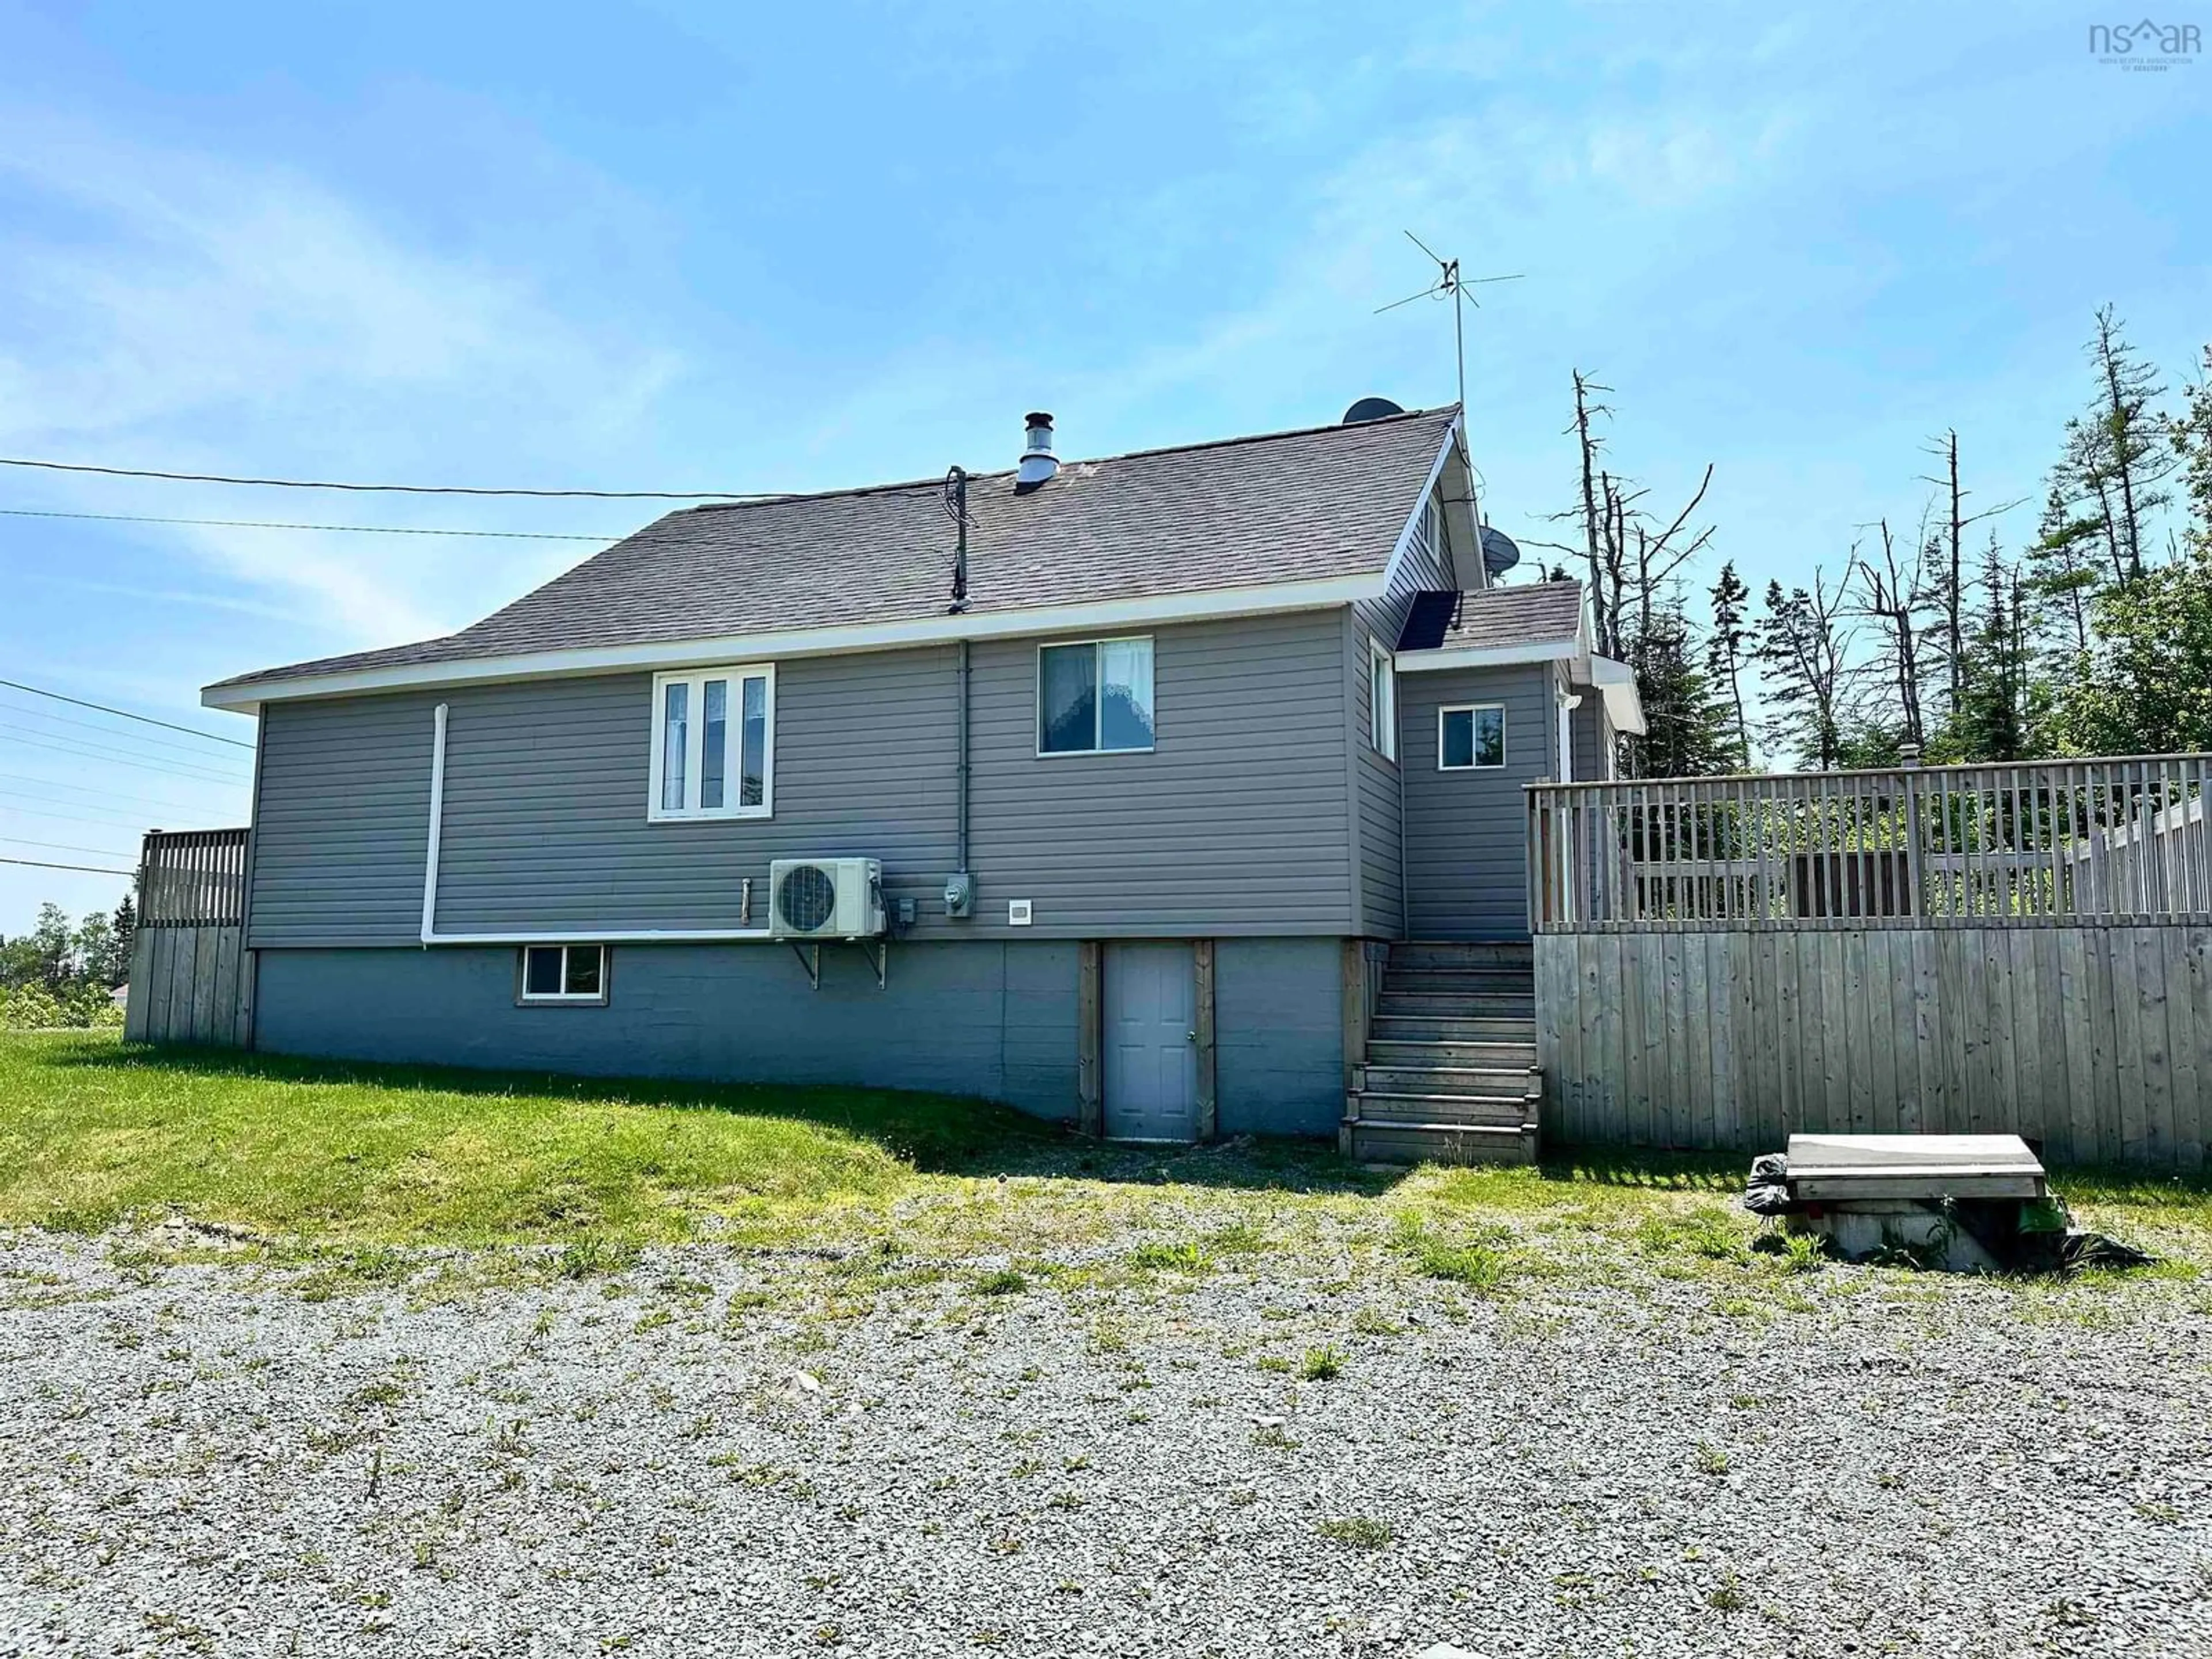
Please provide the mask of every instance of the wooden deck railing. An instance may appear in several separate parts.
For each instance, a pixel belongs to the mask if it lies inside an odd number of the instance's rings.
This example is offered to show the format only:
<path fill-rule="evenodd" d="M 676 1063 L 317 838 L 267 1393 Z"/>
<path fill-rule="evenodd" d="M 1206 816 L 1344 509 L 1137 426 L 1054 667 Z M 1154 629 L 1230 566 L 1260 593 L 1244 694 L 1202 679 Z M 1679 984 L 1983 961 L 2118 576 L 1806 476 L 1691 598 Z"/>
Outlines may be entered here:
<path fill-rule="evenodd" d="M 138 878 L 139 926 L 149 927 L 236 926 L 243 922 L 248 830 L 240 828 L 185 832 L 149 831 L 144 838 Z"/>
<path fill-rule="evenodd" d="M 2212 756 L 2191 754 L 2026 763 L 1529 786 L 1529 920 L 1535 933 L 1947 926 L 2066 926 L 2212 921 L 2212 830 L 2206 811 Z"/>

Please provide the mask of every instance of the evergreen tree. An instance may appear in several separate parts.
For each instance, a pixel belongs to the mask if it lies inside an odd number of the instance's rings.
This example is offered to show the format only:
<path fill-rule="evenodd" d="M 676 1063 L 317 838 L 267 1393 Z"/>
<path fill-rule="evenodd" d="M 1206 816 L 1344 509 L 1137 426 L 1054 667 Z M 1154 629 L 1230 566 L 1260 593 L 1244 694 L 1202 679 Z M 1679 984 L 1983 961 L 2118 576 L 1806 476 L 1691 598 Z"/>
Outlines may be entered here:
<path fill-rule="evenodd" d="M 1778 581 L 1770 581 L 1755 636 L 1754 658 L 1764 672 L 1771 711 L 1765 731 L 1771 750 L 1787 756 L 1792 764 L 1820 770 L 1832 769 L 1838 764 L 1850 679 L 1849 670 L 1850 637 L 1843 626 L 1841 591 L 1832 592 L 1823 572 L 1816 565 L 1811 587 L 1784 591 Z"/>
<path fill-rule="evenodd" d="M 1730 731 L 1728 709 L 1700 664 L 1691 626 L 1677 604 L 1667 603 L 1654 611 L 1650 623 L 1630 644 L 1647 732 L 1628 740 L 1630 775 L 1640 776 L 1706 776 L 1735 769 L 1738 748 Z"/>
<path fill-rule="evenodd" d="M 1717 691 L 1725 695 L 1732 723 L 1734 763 L 1737 769 L 1747 771 L 1751 769 L 1751 743 L 1741 682 L 1747 649 L 1750 641 L 1749 592 L 1730 561 L 1724 563 L 1711 592 L 1712 624 L 1707 644 L 1706 670 Z"/>
<path fill-rule="evenodd" d="M 1999 763 L 2033 757 L 2027 721 L 2028 654 L 2020 617 L 2019 584 L 2004 563 L 1993 536 L 1983 563 L 1978 605 L 1968 640 L 1959 704 L 1951 715 L 1941 749 L 1944 758 Z"/>
<path fill-rule="evenodd" d="M 126 892 L 118 905 L 110 923 L 112 952 L 104 976 L 106 983 L 112 988 L 126 982 L 130 975 L 137 924 L 137 909 L 133 896 Z"/>
<path fill-rule="evenodd" d="M 2053 485 L 2068 515 L 2086 522 L 2100 539 L 2113 581 L 2125 583 L 2140 578 L 2145 568 L 2143 552 L 2148 520 L 2171 497 L 2160 485 L 2175 465 L 2168 427 L 2154 407 L 2165 391 L 2152 367 L 2139 362 L 2112 306 L 2106 305 L 2097 312 L 2095 332 L 2085 349 L 2093 366 L 2097 390 L 2091 410 L 2069 422 L 2060 461 L 2053 471 Z"/>
<path fill-rule="evenodd" d="M 2118 755 L 2196 751 L 2212 749 L 2212 542 L 2199 525 L 2179 558 L 2148 571 L 2141 580 L 2117 586 L 2096 599 L 2093 645 L 2075 672 L 2055 687 L 2051 714 L 2052 735 L 2065 753 Z"/>
<path fill-rule="evenodd" d="M 2101 515 L 2087 515 L 2070 509 L 2055 480 L 2050 488 L 2034 543 L 2028 548 L 2028 591 L 2040 601 L 2034 632 L 2049 639 L 2054 650 L 2077 654 L 2087 649 L 2093 604 L 2106 579 L 2098 562 L 2099 544 L 2106 528 Z"/>
<path fill-rule="evenodd" d="M 2184 413 L 2168 419 L 2166 431 L 2170 447 L 2182 467 L 2186 521 L 2184 535 L 2189 544 L 2197 550 L 2212 553 L 2212 343 L 2203 349 L 2200 368 L 2203 377 L 2185 391 Z"/>

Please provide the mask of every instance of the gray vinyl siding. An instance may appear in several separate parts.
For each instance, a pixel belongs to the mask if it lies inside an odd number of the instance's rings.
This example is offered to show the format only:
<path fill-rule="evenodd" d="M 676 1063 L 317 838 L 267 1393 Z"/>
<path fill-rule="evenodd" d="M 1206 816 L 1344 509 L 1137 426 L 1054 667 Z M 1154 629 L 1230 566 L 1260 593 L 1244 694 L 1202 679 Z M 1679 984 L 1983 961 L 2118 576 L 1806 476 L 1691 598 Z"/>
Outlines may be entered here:
<path fill-rule="evenodd" d="M 1400 677 L 1401 750 L 1406 821 L 1408 937 L 1417 939 L 1510 938 L 1527 935 L 1525 785 L 1556 774 L 1558 738 L 1553 667 L 1543 665 L 1421 672 Z M 1441 706 L 1498 702 L 1505 707 L 1506 763 L 1503 768 L 1443 772 L 1437 766 L 1437 720 Z"/>
<path fill-rule="evenodd" d="M 1217 944 L 1215 972 L 1217 1121 L 1218 1133 L 1332 1134 L 1344 1111 L 1346 1080 L 1343 1067 L 1340 940 L 1310 939 L 1227 939 Z"/>
<path fill-rule="evenodd" d="M 414 945 L 419 937 L 432 752 L 432 695 L 405 692 L 370 698 L 268 704 L 261 714 L 261 755 L 252 841 L 250 945 L 332 944 Z"/>
<path fill-rule="evenodd" d="M 487 688 L 451 699 L 437 928 L 446 933 L 557 930 L 726 929 L 766 926 L 769 860 L 815 854 L 874 856 L 883 861 L 887 896 L 934 899 L 954 859 L 956 794 L 952 738 L 956 693 L 953 652 L 937 648 L 791 661 L 776 670 L 773 816 L 770 819 L 648 823 L 652 677 L 598 677 Z M 753 879 L 751 919 L 743 920 L 744 881 Z"/>
<path fill-rule="evenodd" d="M 1370 692 L 1368 674 L 1370 641 L 1394 652 L 1414 596 L 1421 592 L 1450 590 L 1459 586 L 1443 513 L 1438 513 L 1439 534 L 1432 544 L 1418 535 L 1412 538 L 1382 599 L 1353 605 L 1346 653 L 1349 748 L 1358 904 L 1358 932 L 1371 936 L 1400 937 L 1404 928 L 1400 843 L 1401 788 L 1397 767 L 1375 751 L 1370 742 Z"/>
<path fill-rule="evenodd" d="M 1009 899 L 1030 899 L 1037 930 L 1073 937 L 1271 935 L 1347 932 L 1352 921 L 1341 622 L 1334 610 L 1153 630 L 1156 744 L 1151 753 L 1039 757 L 1036 751 L 1036 640 L 993 642 L 974 648 L 972 857 L 977 890 L 976 933 L 1002 928 Z"/>
<path fill-rule="evenodd" d="M 1394 938 L 1403 930 L 1401 792 L 1399 764 L 1379 753 L 1372 744 L 1370 634 L 1354 615 L 1346 617 L 1346 694 L 1352 709 L 1348 744 L 1361 918 L 1358 932 L 1367 936 Z"/>
<path fill-rule="evenodd" d="M 950 647 L 793 660 L 777 666 L 773 818 L 681 823 L 647 821 L 651 726 L 650 675 L 607 675 L 268 706 L 250 942 L 258 948 L 414 944 L 419 937 L 434 705 L 450 709 L 436 927 L 441 933 L 724 930 L 766 925 L 768 863 L 775 857 L 855 854 L 881 859 L 889 896 L 916 900 L 918 939 L 1005 935 L 1008 899 L 1030 898 L 1036 921 L 1012 938 L 1340 933 L 1354 926 L 1341 611 L 1329 611 L 1155 629 L 1156 750 L 1147 754 L 1040 757 L 1036 752 L 1036 640 L 988 642 L 973 647 L 971 860 L 978 896 L 973 921 L 948 921 L 939 895 L 956 860 L 957 653 Z M 741 912 L 746 878 L 754 882 L 750 924 Z"/>
<path fill-rule="evenodd" d="M 787 948 L 762 944 L 612 946 L 606 1006 L 519 1007 L 514 1001 L 516 951 L 511 947 L 269 951 L 259 957 L 256 1046 L 279 1054 L 571 1073 L 913 1089 L 999 1099 L 1048 1118 L 1073 1118 L 1078 1109 L 1075 945 L 1042 941 L 918 945 L 897 950 L 882 989 L 857 951 L 825 949 L 818 992 Z"/>
<path fill-rule="evenodd" d="M 1439 534 L 1433 546 L 1427 544 L 1417 534 L 1407 544 L 1407 556 L 1394 573 L 1386 594 L 1379 600 L 1362 601 L 1353 607 L 1361 626 L 1388 648 L 1395 649 L 1414 595 L 1423 591 L 1456 590 L 1459 586 L 1447 534 Z M 1440 510 L 1438 517 L 1440 527 L 1444 516 Z"/>
<path fill-rule="evenodd" d="M 1581 688 L 1579 705 L 1571 714 L 1573 775 L 1576 781 L 1602 781 L 1613 777 L 1613 733 L 1601 696 L 1594 687 Z"/>

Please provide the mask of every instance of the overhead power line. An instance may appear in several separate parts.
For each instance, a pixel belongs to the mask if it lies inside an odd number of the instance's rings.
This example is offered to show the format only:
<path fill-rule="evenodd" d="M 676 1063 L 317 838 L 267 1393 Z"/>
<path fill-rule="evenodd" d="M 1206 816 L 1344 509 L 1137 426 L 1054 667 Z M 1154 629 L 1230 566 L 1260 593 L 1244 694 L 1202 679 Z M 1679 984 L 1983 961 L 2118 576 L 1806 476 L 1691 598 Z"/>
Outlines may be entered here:
<path fill-rule="evenodd" d="M 567 533 L 258 521 L 0 508 L 0 516 L 5 516 L 213 527 L 230 527 L 431 537 L 460 537 L 596 542 L 604 543 L 620 539 L 619 536 Z"/>
<path fill-rule="evenodd" d="M 0 865 L 106 874 L 118 877 L 131 878 L 136 875 L 133 871 L 0 856 Z"/>
<path fill-rule="evenodd" d="M 775 492 L 604 490 L 570 489 L 499 488 L 321 481 L 222 475 L 210 475 L 0 457 L 0 465 L 82 474 L 258 487 L 447 495 L 615 500 L 714 501 L 757 501 L 786 499 Z"/>
<path fill-rule="evenodd" d="M 118 728 L 106 723 L 84 721 L 10 700 L 0 697 L 0 711 L 98 733 L 112 739 L 148 745 L 168 754 L 190 757 L 186 763 L 219 764 L 229 763 L 230 757 L 212 757 L 207 751 L 169 739 Z M 41 730 L 43 735 L 59 740 L 65 735 Z"/>
<path fill-rule="evenodd" d="M 117 828 L 140 834 L 148 827 L 145 821 L 73 801 L 62 804 L 77 806 L 94 816 L 83 816 L 8 804 L 14 799 L 49 802 L 49 796 L 0 787 L 0 797 L 9 798 L 0 801 L 0 814 L 12 814 L 21 817 L 83 824 L 92 827 Z"/>
<path fill-rule="evenodd" d="M 53 850 L 60 850 L 121 858 L 130 858 L 136 855 L 130 851 L 70 843 L 55 843 L 33 839 L 0 836 L 0 843 Z"/>
<path fill-rule="evenodd" d="M 69 783 L 35 775 L 0 772 L 0 779 L 13 783 L 27 783 L 47 790 L 60 790 L 101 798 L 118 804 L 124 811 L 133 811 L 149 807 L 190 814 L 200 813 L 204 808 L 167 799 Z M 115 811 L 116 807 L 69 799 L 56 804 L 95 811 Z"/>
<path fill-rule="evenodd" d="M 101 744 L 82 742 L 60 734 L 0 721 L 0 732 L 19 734 L 0 738 L 0 744 L 11 744 L 76 757 L 98 757 L 100 765 L 121 765 L 196 782 L 243 787 L 252 780 L 245 774 L 177 763 L 139 758 L 129 750 Z"/>
<path fill-rule="evenodd" d="M 252 750 L 253 744 L 73 697 L 34 686 L 0 678 L 0 685 L 56 701 L 202 738 L 206 741 Z"/>

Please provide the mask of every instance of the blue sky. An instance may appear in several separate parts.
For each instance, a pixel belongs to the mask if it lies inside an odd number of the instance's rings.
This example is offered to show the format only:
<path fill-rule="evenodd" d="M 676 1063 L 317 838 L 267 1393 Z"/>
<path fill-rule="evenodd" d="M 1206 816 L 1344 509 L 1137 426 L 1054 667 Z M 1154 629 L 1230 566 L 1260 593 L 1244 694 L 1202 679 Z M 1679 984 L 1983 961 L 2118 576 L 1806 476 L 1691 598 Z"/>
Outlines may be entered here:
<path fill-rule="evenodd" d="M 0 454 L 187 471 L 566 487 L 802 489 L 1011 463 L 1026 409 L 1054 410 L 1065 455 L 1331 421 L 1363 392 L 1431 404 L 1453 395 L 1448 311 L 1426 303 L 1372 314 L 1428 276 L 1402 231 L 1519 282 L 1486 289 L 1468 350 L 1473 442 L 1495 523 L 1528 538 L 1570 500 L 1569 372 L 1580 365 L 1614 387 L 1616 459 L 1667 498 L 1712 461 L 1716 549 L 1759 581 L 1839 562 L 1858 523 L 1917 515 L 1927 436 L 1956 425 L 1982 502 L 2033 493 L 2086 384 L 2078 350 L 2098 303 L 2118 303 L 2136 342 L 2177 380 L 2212 332 L 2212 60 L 2147 75 L 2097 63 L 2084 6 L 1352 6 L 872 7 L 19 4 L 0 7 Z M 449 630 L 591 550 L 590 544 L 187 528 L 0 517 L 0 675 L 246 738 L 246 721 L 194 709 L 201 684 L 250 667 Z M 0 690 L 0 854 L 107 864 L 146 826 L 243 822 L 242 751 L 120 725 L 106 735 L 42 717 L 99 718 Z M 0 507 L 617 535 L 650 515 L 623 503 L 443 502 L 64 477 L 0 468 Z M 117 879 L 0 866 L 0 930 L 20 930 L 42 896 L 81 910 L 120 896 Z"/>

